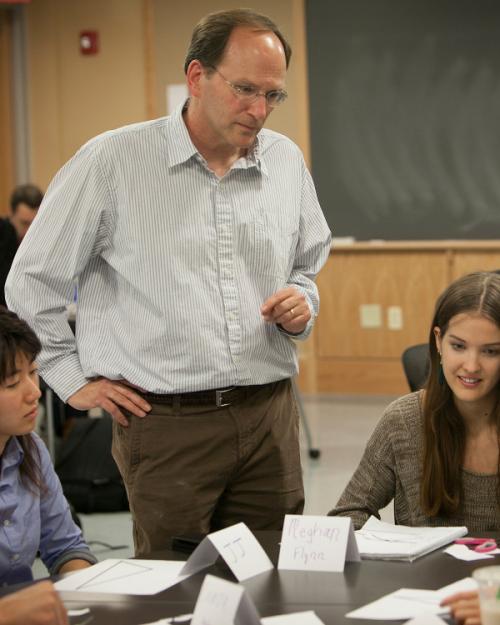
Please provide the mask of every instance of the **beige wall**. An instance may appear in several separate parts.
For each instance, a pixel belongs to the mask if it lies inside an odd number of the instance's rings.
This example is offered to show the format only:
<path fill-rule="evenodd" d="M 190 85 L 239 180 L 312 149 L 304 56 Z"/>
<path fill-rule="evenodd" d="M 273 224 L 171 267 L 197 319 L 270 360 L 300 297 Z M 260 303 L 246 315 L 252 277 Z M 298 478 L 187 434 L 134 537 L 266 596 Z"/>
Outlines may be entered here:
<path fill-rule="evenodd" d="M 29 96 L 32 178 L 34 182 L 45 188 L 57 170 L 86 140 L 107 129 L 165 114 L 165 89 L 167 84 L 184 82 L 183 62 L 193 25 L 209 11 L 241 6 L 238 1 L 191 0 L 183 5 L 166 0 L 36 0 L 27 7 Z M 268 126 L 289 136 L 299 144 L 309 160 L 309 144 L 304 15 L 303 0 L 274 0 L 270 2 L 247 2 L 243 3 L 267 14 L 278 23 L 294 48 L 287 86 L 290 96 L 288 102 L 270 116 Z M 94 56 L 80 55 L 77 36 L 81 30 L 98 30 L 100 38 L 100 53 Z"/>
<path fill-rule="evenodd" d="M 0 9 L 0 127 L 0 217 L 10 212 L 8 206 L 10 194 L 14 183 L 14 175 L 13 166 L 14 156 L 13 133 L 13 120 L 11 106 L 11 86 L 12 82 L 10 58 L 11 54 L 11 21 L 9 11 Z"/>
<path fill-rule="evenodd" d="M 89 138 L 105 130 L 143 119 L 146 115 L 143 9 L 143 0 L 36 0 L 27 8 L 28 28 L 28 58 L 32 169 L 32 180 L 45 188 L 57 169 Z M 94 56 L 81 55 L 79 49 L 79 32 L 83 30 L 98 30 L 100 39 L 100 52 Z"/>

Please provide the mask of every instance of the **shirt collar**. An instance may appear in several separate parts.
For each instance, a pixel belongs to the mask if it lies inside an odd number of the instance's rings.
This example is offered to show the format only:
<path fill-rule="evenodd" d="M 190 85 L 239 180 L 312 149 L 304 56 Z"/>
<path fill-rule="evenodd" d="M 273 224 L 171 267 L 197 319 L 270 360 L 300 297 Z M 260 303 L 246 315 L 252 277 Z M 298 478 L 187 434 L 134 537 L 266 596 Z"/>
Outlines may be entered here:
<path fill-rule="evenodd" d="M 13 466 L 20 465 L 22 462 L 24 457 L 24 453 L 20 443 L 16 436 L 12 436 L 7 443 L 2 454 L 1 461 L 2 472 L 7 468 Z"/>
<path fill-rule="evenodd" d="M 255 141 L 253 145 L 249 150 L 245 158 L 240 160 L 246 161 L 246 168 L 255 167 L 263 174 L 268 176 L 268 171 L 266 167 L 265 161 L 262 155 L 262 146 L 263 138 L 261 130 L 257 135 Z"/>
<path fill-rule="evenodd" d="M 183 104 L 179 105 L 168 119 L 166 130 L 166 135 L 168 143 L 168 163 L 170 167 L 186 162 L 198 153 L 196 148 L 192 142 L 190 137 L 182 115 L 184 109 L 187 105 L 187 99 Z"/>
<path fill-rule="evenodd" d="M 204 158 L 199 153 L 192 141 L 190 137 L 182 114 L 188 104 L 188 99 L 183 104 L 179 105 L 174 111 L 170 117 L 166 129 L 166 134 L 168 142 L 168 158 L 169 166 L 172 167 L 186 162 L 190 159 L 196 156 L 204 162 Z M 259 171 L 267 176 L 268 172 L 262 157 L 261 139 L 261 135 L 259 132 L 252 147 L 248 152 L 246 156 L 239 159 L 235 164 L 235 168 L 247 168 L 256 167 Z"/>

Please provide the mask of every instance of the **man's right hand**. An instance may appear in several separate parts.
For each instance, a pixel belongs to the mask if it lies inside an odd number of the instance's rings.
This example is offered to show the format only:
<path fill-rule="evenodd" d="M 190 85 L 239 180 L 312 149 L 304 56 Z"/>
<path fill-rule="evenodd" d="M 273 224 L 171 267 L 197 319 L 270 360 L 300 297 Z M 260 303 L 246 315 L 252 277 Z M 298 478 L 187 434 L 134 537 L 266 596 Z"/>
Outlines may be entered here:
<path fill-rule="evenodd" d="M 52 583 L 47 580 L 0 598 L 0 625 L 68 625 L 69 621 L 63 604 Z"/>
<path fill-rule="evenodd" d="M 78 410 L 89 410 L 93 408 L 100 407 L 111 415 L 116 422 L 125 427 L 129 425 L 127 417 L 122 413 L 121 407 L 138 417 L 145 417 L 152 408 L 143 398 L 130 387 L 122 383 L 104 378 L 99 378 L 88 383 L 71 396 L 69 397 L 68 402 L 72 407 Z"/>

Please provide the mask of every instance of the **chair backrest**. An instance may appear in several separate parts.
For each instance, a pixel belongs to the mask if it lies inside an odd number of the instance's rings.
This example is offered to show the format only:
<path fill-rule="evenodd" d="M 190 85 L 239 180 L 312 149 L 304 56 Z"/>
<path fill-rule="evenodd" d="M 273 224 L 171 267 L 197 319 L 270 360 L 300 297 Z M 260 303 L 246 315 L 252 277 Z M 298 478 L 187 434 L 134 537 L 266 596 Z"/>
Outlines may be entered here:
<path fill-rule="evenodd" d="M 427 342 L 408 347 L 402 354 L 402 363 L 404 371 L 409 387 L 412 392 L 422 388 L 427 378 L 429 370 L 429 350 Z"/>

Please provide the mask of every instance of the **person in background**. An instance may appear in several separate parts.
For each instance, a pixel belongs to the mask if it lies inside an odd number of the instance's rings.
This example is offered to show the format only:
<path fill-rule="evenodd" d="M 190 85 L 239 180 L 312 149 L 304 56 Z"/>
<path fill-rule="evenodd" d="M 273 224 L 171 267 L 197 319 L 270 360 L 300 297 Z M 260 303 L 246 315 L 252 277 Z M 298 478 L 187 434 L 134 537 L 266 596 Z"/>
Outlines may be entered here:
<path fill-rule="evenodd" d="M 0 219 L 0 305 L 6 306 L 4 291 L 5 283 L 18 247 L 35 217 L 43 198 L 43 194 L 39 188 L 31 184 L 23 184 L 15 188 L 10 199 L 10 206 L 11 212 L 10 217 L 4 219 Z"/>
<path fill-rule="evenodd" d="M 171 535 L 205 533 L 243 521 L 252 529 L 280 529 L 285 513 L 301 514 L 304 502 L 299 443 L 299 414 L 290 381 L 298 369 L 295 343 L 309 336 L 320 305 L 315 277 L 329 255 L 331 237 L 300 149 L 284 135 L 262 128 L 270 113 L 286 99 L 285 80 L 292 49 L 271 19 L 246 8 L 209 14 L 195 27 L 184 65 L 189 97 L 171 116 L 110 131 L 91 140 L 59 171 L 48 190 L 36 221 L 17 253 L 7 284 L 7 302 L 39 333 L 43 346 L 39 362 L 44 381 L 72 406 L 83 411 L 99 406 L 114 416 L 113 454 L 126 484 L 132 516 L 136 556 L 165 547 Z M 67 322 L 65 310 L 78 280 L 77 334 L 73 336 Z"/>
<path fill-rule="evenodd" d="M 83 539 L 80 529 L 73 522 L 69 508 L 45 445 L 33 431 L 35 427 L 40 393 L 35 359 L 41 346 L 34 332 L 12 312 L 0 306 L 0 516 L 2 527 L 0 534 L 0 584 L 14 584 L 32 580 L 31 568 L 38 551 L 50 574 L 64 573 L 87 567 L 96 562 Z"/>
<path fill-rule="evenodd" d="M 56 590 L 50 581 L 43 581 L 0 598 L 0 625 L 70 625 L 66 610 Z"/>
<path fill-rule="evenodd" d="M 466 526 L 470 532 L 498 531 L 500 527 L 499 473 L 500 385 L 500 275 L 493 272 L 477 272 L 462 277 L 452 283 L 438 299 L 429 335 L 430 371 L 424 389 L 398 399 L 389 406 L 370 439 L 359 465 L 331 514 L 351 517 L 357 530 L 372 515 L 379 517 L 379 511 L 394 499 L 394 523 L 410 526 Z"/>

